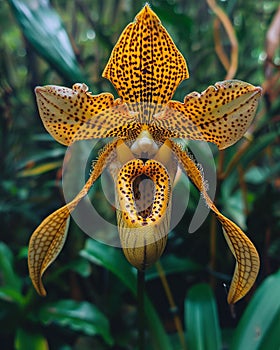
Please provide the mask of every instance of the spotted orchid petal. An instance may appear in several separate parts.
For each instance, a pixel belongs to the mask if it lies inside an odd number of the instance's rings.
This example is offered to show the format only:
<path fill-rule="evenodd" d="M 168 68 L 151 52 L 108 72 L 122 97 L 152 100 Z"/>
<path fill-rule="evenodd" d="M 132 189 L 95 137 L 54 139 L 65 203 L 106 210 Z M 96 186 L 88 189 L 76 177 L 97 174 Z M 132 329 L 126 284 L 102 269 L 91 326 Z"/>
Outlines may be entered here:
<path fill-rule="evenodd" d="M 203 177 L 200 170 L 191 158 L 184 152 L 181 149 L 178 145 L 172 142 L 172 148 L 178 158 L 180 164 L 190 179 L 202 194 L 208 206 L 215 214 L 218 220 L 221 222 L 223 230 L 224 236 L 236 260 L 236 264 L 234 273 L 228 296 L 228 303 L 234 303 L 241 299 L 251 288 L 255 281 L 259 271 L 260 262 L 258 254 L 255 247 L 249 239 L 237 225 L 220 213 L 208 195 L 207 192 Z"/>
<path fill-rule="evenodd" d="M 216 83 L 215 86 L 210 86 L 201 94 L 194 92 L 186 96 L 183 103 L 175 101 L 169 101 L 164 111 L 154 119 L 155 129 L 158 128 L 165 130 L 170 137 L 185 138 L 196 140 L 201 140 L 211 142 L 217 145 L 219 149 L 224 149 L 230 146 L 236 142 L 245 134 L 251 123 L 256 112 L 258 101 L 261 95 L 261 88 L 238 80 L 230 80 Z"/>
<path fill-rule="evenodd" d="M 157 261 L 161 255 L 165 247 L 170 227 L 170 222 L 172 189 L 173 183 L 177 169 L 177 162 L 172 152 L 168 139 L 159 149 L 152 159 L 144 160 L 135 158 L 128 147 L 117 147 L 118 159 L 122 159 L 126 162 L 120 166 L 120 170 L 117 172 L 116 183 L 117 216 L 119 233 L 123 251 L 128 261 L 139 270 L 144 270 L 149 267 Z M 124 153 L 129 160 L 127 162 Z"/>
<path fill-rule="evenodd" d="M 166 104 L 172 97 L 177 87 L 181 81 L 188 78 L 188 69 L 184 58 L 177 48 L 169 35 L 157 16 L 147 4 L 139 13 L 136 17 L 134 22 L 130 24 L 125 28 L 113 50 L 109 61 L 103 73 L 103 77 L 109 79 L 116 89 L 122 100 L 138 110 L 146 104 L 155 109 L 152 113 L 156 113 L 156 108 Z M 147 116 L 144 110 L 141 109 L 140 122 L 149 122 L 151 115 Z"/>
<path fill-rule="evenodd" d="M 76 207 L 83 197 L 86 196 L 89 190 L 98 177 L 99 177 L 107 163 L 110 155 L 117 145 L 117 140 L 108 145 L 100 156 L 93 169 L 89 178 L 83 188 L 75 198 L 70 202 L 47 217 L 43 221 L 33 233 L 30 239 L 28 254 L 28 264 L 30 276 L 34 286 L 38 293 L 43 296 L 47 295 L 41 279 L 45 271 L 48 267 L 56 258 L 63 247 L 67 235 L 69 218 L 70 214 Z"/>
<path fill-rule="evenodd" d="M 108 93 L 104 93 L 97 95 L 92 95 L 85 84 L 75 84 L 72 89 L 65 87 L 50 85 L 42 87 L 37 87 L 35 90 L 40 116 L 47 131 L 59 142 L 65 145 L 69 145 L 75 141 L 96 138 L 117 137 L 136 137 L 139 126 L 135 120 L 134 116 L 130 114 L 125 104 L 119 99 L 115 100 L 112 94 Z"/>

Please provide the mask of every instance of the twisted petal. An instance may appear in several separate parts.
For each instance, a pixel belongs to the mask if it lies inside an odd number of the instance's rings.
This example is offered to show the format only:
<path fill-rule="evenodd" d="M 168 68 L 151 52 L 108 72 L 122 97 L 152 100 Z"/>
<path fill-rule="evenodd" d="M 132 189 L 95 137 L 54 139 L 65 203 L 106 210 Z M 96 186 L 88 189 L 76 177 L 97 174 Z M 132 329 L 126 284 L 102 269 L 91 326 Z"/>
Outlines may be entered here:
<path fill-rule="evenodd" d="M 181 165 L 190 179 L 203 195 L 208 206 L 215 214 L 223 227 L 223 232 L 226 240 L 236 260 L 236 264 L 234 274 L 228 296 L 228 303 L 235 303 L 245 295 L 251 288 L 255 281 L 258 274 L 260 263 L 258 254 L 253 244 L 238 226 L 221 214 L 208 196 L 201 173 L 195 163 L 188 157 L 186 153 L 181 150 L 179 146 L 172 141 L 173 149 L 178 158 Z"/>
<path fill-rule="evenodd" d="M 83 188 L 75 198 L 70 202 L 47 217 L 32 234 L 29 244 L 28 255 L 28 266 L 31 279 L 35 288 L 40 295 L 47 295 L 41 279 L 42 275 L 50 264 L 56 259 L 64 244 L 67 234 L 69 215 L 73 211 L 80 201 L 88 192 L 92 185 L 100 175 L 105 167 L 111 152 L 116 148 L 117 140 L 107 146 L 99 158 L 88 180 Z"/>
<path fill-rule="evenodd" d="M 53 85 L 38 87 L 35 90 L 40 116 L 47 131 L 59 142 L 65 145 L 68 145 L 75 141 L 86 139 L 112 137 L 128 137 L 132 132 L 131 137 L 137 132 L 139 126 L 135 121 L 133 116 L 129 112 L 126 105 L 119 100 L 121 99 L 114 100 L 114 96 L 109 93 L 104 93 L 97 95 L 91 95 L 91 93 L 87 92 L 88 88 L 85 84 L 75 84 L 72 89 Z"/>
<path fill-rule="evenodd" d="M 139 103 L 148 102 L 154 104 L 164 105 L 170 100 L 180 82 L 188 77 L 188 72 L 186 63 L 183 57 L 176 47 L 166 30 L 161 24 L 159 19 L 147 4 L 137 15 L 135 21 L 127 26 L 121 35 L 115 47 L 112 52 L 110 59 L 103 73 L 103 77 L 109 79 L 115 87 L 119 95 L 124 102 L 132 103 Z"/>
<path fill-rule="evenodd" d="M 183 103 L 172 101 L 168 102 L 166 110 L 154 120 L 155 128 L 162 128 L 171 137 L 184 138 L 207 141 L 215 143 L 220 150 L 228 147 L 236 142 L 244 135 L 251 123 L 255 114 L 261 93 L 261 88 L 252 85 L 248 83 L 236 80 L 230 80 L 217 83 L 213 86 L 208 87 L 205 91 L 201 93 L 194 92 L 186 96 Z"/>

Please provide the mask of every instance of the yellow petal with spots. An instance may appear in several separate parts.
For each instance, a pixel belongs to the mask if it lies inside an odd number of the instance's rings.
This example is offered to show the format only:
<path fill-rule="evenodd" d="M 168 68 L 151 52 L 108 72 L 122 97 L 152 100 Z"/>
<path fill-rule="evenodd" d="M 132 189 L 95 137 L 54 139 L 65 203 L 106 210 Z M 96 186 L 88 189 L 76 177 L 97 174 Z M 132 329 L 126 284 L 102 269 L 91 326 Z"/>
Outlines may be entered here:
<path fill-rule="evenodd" d="M 159 128 L 165 131 L 167 136 L 169 132 L 170 137 L 185 138 L 197 140 L 202 140 L 214 143 L 221 149 L 226 148 L 238 141 L 244 135 L 251 123 L 255 114 L 261 93 L 261 88 L 252 85 L 248 83 L 236 80 L 217 82 L 214 86 L 210 86 L 201 94 L 194 92 L 186 96 L 183 103 L 172 101 L 169 102 L 165 111 L 154 120 L 154 129 Z"/>
<path fill-rule="evenodd" d="M 220 213 L 210 198 L 207 193 L 202 174 L 194 162 L 188 157 L 186 153 L 182 151 L 178 145 L 173 142 L 172 141 L 173 149 L 182 167 L 190 179 L 202 194 L 208 206 L 215 214 L 222 225 L 225 238 L 236 260 L 236 265 L 228 296 L 228 303 L 234 303 L 241 299 L 251 288 L 255 281 L 258 274 L 260 263 L 258 254 L 255 247 L 249 239 L 237 225 Z"/>
<path fill-rule="evenodd" d="M 93 169 L 89 178 L 82 190 L 79 193 L 73 200 L 47 217 L 32 234 L 29 244 L 28 255 L 28 266 L 31 279 L 35 288 L 40 295 L 47 295 L 41 279 L 42 275 L 51 263 L 56 259 L 64 244 L 67 234 L 69 215 L 75 208 L 83 197 L 86 195 L 93 184 L 102 172 L 108 161 L 110 161 L 110 155 L 117 145 L 117 141 L 116 141 L 108 145 L 101 154 Z"/>
<path fill-rule="evenodd" d="M 159 259 L 165 247 L 168 233 L 170 229 L 171 199 L 171 191 L 173 183 L 178 166 L 177 160 L 172 151 L 170 143 L 168 139 L 154 154 L 154 145 L 149 143 L 150 137 L 147 132 L 143 132 L 133 144 L 139 153 L 141 149 L 140 145 L 144 146 L 144 153 L 139 155 L 141 157 L 145 154 L 144 159 L 151 153 L 153 158 L 144 160 L 140 159 L 136 159 L 131 150 L 123 141 L 118 141 L 117 154 L 117 164 L 111 163 L 111 174 L 115 181 L 116 185 L 116 200 L 118 227 L 121 242 L 124 253 L 129 262 L 138 269 L 144 270 L 150 266 Z M 138 146 L 134 145 L 138 142 Z"/>
<path fill-rule="evenodd" d="M 96 138 L 117 137 L 136 137 L 139 127 L 133 115 L 130 114 L 125 104 L 121 103 L 120 99 L 115 100 L 112 94 L 108 93 L 104 93 L 97 95 L 93 95 L 87 91 L 88 87 L 84 84 L 75 84 L 72 89 L 64 87 L 51 85 L 42 87 L 37 87 L 35 90 L 40 116 L 48 132 L 59 142 L 65 145 L 68 145 L 75 141 Z"/>
<path fill-rule="evenodd" d="M 110 59 L 103 73 L 103 77 L 109 79 L 115 87 L 119 95 L 123 101 L 131 104 L 148 102 L 153 104 L 164 105 L 172 98 L 175 90 L 182 80 L 188 78 L 188 72 L 186 63 L 182 55 L 178 50 L 157 16 L 147 4 L 137 15 L 135 21 L 127 26 L 121 35 L 115 47 L 112 52 Z"/>
<path fill-rule="evenodd" d="M 156 160 L 148 160 L 145 162 L 139 159 L 133 159 L 125 164 L 121 169 L 118 175 L 117 182 L 117 196 L 120 210 L 118 212 L 118 227 L 122 246 L 125 256 L 131 264 L 141 270 L 144 270 L 150 266 L 159 259 L 165 247 L 169 230 L 170 210 L 170 192 L 171 188 L 169 176 L 164 166 Z M 154 189 L 150 187 L 151 182 L 149 182 L 147 187 L 139 191 L 139 185 L 143 180 L 143 176 L 151 179 Z M 141 204 L 145 203 L 144 208 L 137 205 L 137 198 L 149 193 L 153 198 L 148 197 L 141 200 Z M 137 184 L 134 183 L 139 180 Z"/>

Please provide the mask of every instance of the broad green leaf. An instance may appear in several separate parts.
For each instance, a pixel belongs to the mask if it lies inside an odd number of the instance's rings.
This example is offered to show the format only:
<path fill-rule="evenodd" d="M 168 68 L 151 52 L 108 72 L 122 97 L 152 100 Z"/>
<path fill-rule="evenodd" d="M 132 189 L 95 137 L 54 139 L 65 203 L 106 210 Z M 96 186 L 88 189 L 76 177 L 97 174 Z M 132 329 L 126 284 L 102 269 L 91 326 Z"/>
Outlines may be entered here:
<path fill-rule="evenodd" d="M 260 185 L 267 180 L 272 177 L 279 173 L 280 167 L 280 163 L 277 163 L 273 166 L 269 167 L 261 166 L 263 167 L 258 167 L 256 166 L 252 167 L 246 172 L 245 179 L 248 182 L 256 185 Z"/>
<path fill-rule="evenodd" d="M 121 249 L 116 248 L 105 245 L 89 238 L 86 242 L 85 248 L 81 251 L 81 255 L 88 260 L 105 268 L 110 271 L 122 281 L 135 296 L 137 295 L 137 286 L 136 269 L 129 265 L 122 252 Z M 148 325 L 155 345 L 155 349 L 168 350 L 172 349 L 168 338 L 160 320 L 150 300 L 146 296 L 145 301 L 145 309 Z"/>
<path fill-rule="evenodd" d="M 20 279 L 16 274 L 14 270 L 13 263 L 13 255 L 11 251 L 7 245 L 2 242 L 0 242 L 0 262 L 1 280 L 2 280 L 5 287 L 11 287 L 18 291 L 20 290 L 20 286 L 21 284 Z"/>
<path fill-rule="evenodd" d="M 242 194 L 240 190 L 237 190 L 223 202 L 224 204 L 223 209 L 225 214 L 229 215 L 243 230 L 247 229 L 246 223 L 246 219 L 244 207 L 244 201 L 242 197 Z"/>
<path fill-rule="evenodd" d="M 245 311 L 239 323 L 234 336 L 231 348 L 231 350 L 249 349 L 252 350 L 278 350 L 280 347 L 280 300 L 279 296 L 280 286 L 280 269 L 277 273 L 268 277 L 257 290 L 254 296 Z"/>
<path fill-rule="evenodd" d="M 70 82 L 85 81 L 85 79 L 80 69 L 71 45 L 69 38 L 61 20 L 57 13 L 50 5 L 48 0 L 8 0 L 12 8 L 16 18 L 25 36 L 39 54 L 43 57 L 63 76 Z"/>
<path fill-rule="evenodd" d="M 280 133 L 280 131 L 276 129 L 276 131 L 272 131 L 266 134 L 259 137 L 255 140 L 254 139 L 252 143 L 241 158 L 240 163 L 243 167 L 243 169 L 247 169 L 249 164 L 256 159 L 258 159 L 262 151 L 273 142 Z M 237 185 L 239 186 L 239 177 L 237 174 L 237 167 L 234 167 L 233 171 L 230 174 L 223 182 L 221 188 L 221 193 L 223 198 L 222 202 L 226 202 L 231 195 Z"/>
<path fill-rule="evenodd" d="M 163 256 L 160 260 L 160 262 L 163 268 L 166 275 L 170 274 L 179 273 L 196 273 L 202 270 L 204 268 L 203 267 L 188 258 L 180 258 L 174 255 L 171 254 Z M 159 276 L 157 270 L 155 266 L 152 266 L 146 273 L 146 279 L 149 280 L 160 277 Z"/>
<path fill-rule="evenodd" d="M 94 240 L 88 239 L 86 242 L 85 247 L 80 253 L 81 256 L 94 263 L 105 268 L 113 273 L 132 291 L 135 296 L 137 292 L 136 283 L 136 271 L 127 261 L 122 253 L 120 249 L 108 246 L 98 242 Z"/>
<path fill-rule="evenodd" d="M 49 348 L 47 341 L 43 336 L 43 335 L 36 333 L 30 333 L 26 331 L 21 328 L 19 328 L 16 333 L 15 342 L 15 350 L 48 350 Z"/>
<path fill-rule="evenodd" d="M 187 330 L 187 338 L 190 350 L 217 350 L 221 349 L 221 332 L 219 324 L 216 302 L 211 289 L 207 284 L 199 284 L 192 287 L 188 293 L 185 303 L 185 322 Z"/>
<path fill-rule="evenodd" d="M 110 332 L 109 327 L 109 323 L 107 319 L 103 313 L 99 310 L 94 305 L 84 301 L 80 302 L 72 300 L 60 300 L 60 301 L 47 304 L 42 308 L 40 310 L 39 317 L 42 322 L 46 324 L 53 322 L 58 324 L 61 326 L 67 326 L 73 330 L 82 332 L 88 335 L 101 335 L 106 343 L 110 345 L 114 344 Z"/>
<path fill-rule="evenodd" d="M 280 132 L 277 128 L 275 131 L 272 131 L 264 135 L 259 137 L 255 140 L 254 140 L 249 148 L 241 159 L 241 162 L 245 168 L 249 163 L 253 160 L 259 157 L 260 153 L 261 152 L 270 144 L 274 141 L 276 140 L 277 136 L 279 136 Z"/>
<path fill-rule="evenodd" d="M 90 262 L 80 257 L 79 257 L 76 259 L 70 261 L 72 262 L 68 263 L 67 267 L 73 270 L 83 277 L 89 277 L 92 271 Z"/>
<path fill-rule="evenodd" d="M 5 287 L 0 287 L 0 299 L 6 302 L 14 302 L 20 305 L 24 303 L 24 298 L 20 291 L 16 290 L 16 288 L 9 286 L 3 286 Z"/>

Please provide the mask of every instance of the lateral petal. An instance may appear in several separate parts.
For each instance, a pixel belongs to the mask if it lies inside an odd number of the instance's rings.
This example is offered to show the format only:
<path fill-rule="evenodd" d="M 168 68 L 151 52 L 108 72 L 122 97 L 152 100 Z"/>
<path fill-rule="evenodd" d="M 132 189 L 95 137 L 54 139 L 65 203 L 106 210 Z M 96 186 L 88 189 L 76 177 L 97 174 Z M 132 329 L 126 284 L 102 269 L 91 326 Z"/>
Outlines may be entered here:
<path fill-rule="evenodd" d="M 216 207 L 207 193 L 202 174 L 197 166 L 186 153 L 182 151 L 176 143 L 172 142 L 173 149 L 182 167 L 190 179 L 202 194 L 208 206 L 215 214 L 222 225 L 225 238 L 236 260 L 236 265 L 228 296 L 228 303 L 234 303 L 246 295 L 254 283 L 258 274 L 260 263 L 258 254 L 255 247 L 249 239 L 239 227 L 229 219 L 222 215 Z"/>
<path fill-rule="evenodd" d="M 111 93 L 104 93 L 97 95 L 92 95 L 85 84 L 75 84 L 72 89 L 65 87 L 50 85 L 42 87 L 36 87 L 35 92 L 40 116 L 47 131 L 59 142 L 65 145 L 68 145 L 75 141 L 86 139 L 112 137 L 125 137 L 129 136 L 131 131 L 132 136 L 136 133 L 139 126 L 135 120 L 134 116 L 129 113 L 127 106 L 118 99 L 116 101 Z"/>
<path fill-rule="evenodd" d="M 155 127 L 167 130 L 166 133 L 173 137 L 208 141 L 216 144 L 219 149 L 224 149 L 230 146 L 239 140 L 247 130 L 251 123 L 255 114 L 262 89 L 254 86 L 248 83 L 237 80 L 230 80 L 216 83 L 215 85 L 207 88 L 204 92 L 200 93 L 194 92 L 186 96 L 183 103 L 175 101 L 170 101 L 163 113 L 159 114 L 154 121 Z"/>
<path fill-rule="evenodd" d="M 115 141 L 106 146 L 106 147 L 96 163 L 90 176 L 82 190 L 79 193 L 73 200 L 47 217 L 43 221 L 34 232 L 31 237 L 29 244 L 28 255 L 28 266 L 31 280 L 36 290 L 40 295 L 45 296 L 46 292 L 41 279 L 43 274 L 48 267 L 56 258 L 63 247 L 67 235 L 69 216 L 76 207 L 82 198 L 86 195 L 93 184 L 100 175 L 109 160 L 110 154 L 116 148 L 117 141 Z"/>

